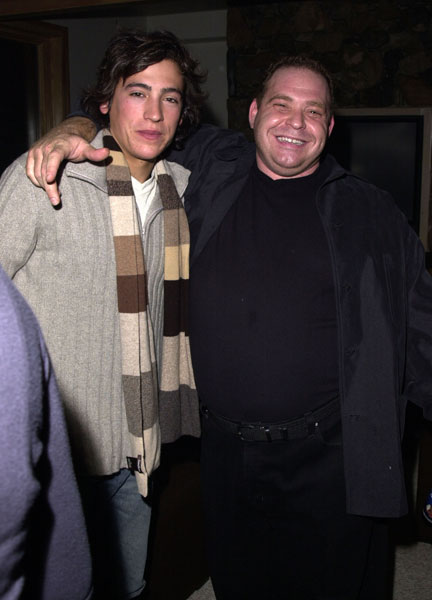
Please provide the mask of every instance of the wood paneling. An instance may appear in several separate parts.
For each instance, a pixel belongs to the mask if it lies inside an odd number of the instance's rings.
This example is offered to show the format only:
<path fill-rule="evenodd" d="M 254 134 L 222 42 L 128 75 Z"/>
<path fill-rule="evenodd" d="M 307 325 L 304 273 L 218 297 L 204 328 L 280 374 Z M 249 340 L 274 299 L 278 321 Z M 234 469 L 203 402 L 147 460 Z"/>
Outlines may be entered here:
<path fill-rule="evenodd" d="M 112 5 L 135 4 L 139 2 L 146 4 L 141 0 L 0 0 L 0 17 L 36 15 L 40 13 L 44 13 L 64 11 L 75 9 L 91 8 Z"/>

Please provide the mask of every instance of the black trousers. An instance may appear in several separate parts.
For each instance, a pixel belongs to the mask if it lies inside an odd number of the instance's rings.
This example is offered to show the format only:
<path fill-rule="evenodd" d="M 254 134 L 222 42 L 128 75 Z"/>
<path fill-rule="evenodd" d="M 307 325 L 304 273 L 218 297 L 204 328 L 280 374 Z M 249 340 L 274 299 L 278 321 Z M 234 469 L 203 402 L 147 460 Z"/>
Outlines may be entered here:
<path fill-rule="evenodd" d="M 327 417 L 306 439 L 274 442 L 246 442 L 225 431 L 208 416 L 203 417 L 202 453 L 201 463 L 206 536 L 210 573 L 217 600 L 385 600 L 387 584 L 388 522 L 346 514 L 344 477 L 339 414 Z"/>

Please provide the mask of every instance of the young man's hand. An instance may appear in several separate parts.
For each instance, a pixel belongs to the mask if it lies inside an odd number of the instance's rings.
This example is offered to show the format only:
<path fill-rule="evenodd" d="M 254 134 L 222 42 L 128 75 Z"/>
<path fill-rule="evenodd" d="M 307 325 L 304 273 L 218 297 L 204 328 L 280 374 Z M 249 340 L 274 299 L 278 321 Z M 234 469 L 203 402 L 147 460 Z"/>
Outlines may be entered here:
<path fill-rule="evenodd" d="M 51 130 L 43 137 L 34 144 L 28 153 L 26 168 L 27 175 L 35 186 L 44 188 L 53 206 L 60 204 L 60 197 L 56 181 L 56 176 L 62 161 L 67 160 L 74 162 L 79 162 L 87 159 L 96 162 L 104 160 L 110 154 L 107 148 L 97 149 L 93 148 L 88 142 L 92 140 L 96 132 L 95 124 L 85 117 L 72 117 Z"/>

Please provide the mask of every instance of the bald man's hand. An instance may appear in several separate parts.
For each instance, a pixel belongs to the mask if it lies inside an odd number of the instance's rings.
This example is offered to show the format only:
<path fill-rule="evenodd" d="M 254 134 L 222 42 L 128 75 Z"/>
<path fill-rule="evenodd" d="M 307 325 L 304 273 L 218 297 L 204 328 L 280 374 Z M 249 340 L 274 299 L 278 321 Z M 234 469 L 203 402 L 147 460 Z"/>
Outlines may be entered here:
<path fill-rule="evenodd" d="M 29 151 L 26 166 L 26 173 L 35 186 L 44 188 L 53 206 L 60 204 L 60 197 L 56 179 L 58 169 L 64 160 L 79 162 L 86 160 L 97 162 L 104 160 L 110 154 L 107 148 L 96 149 L 89 144 L 96 134 L 96 127 L 92 121 L 83 117 L 71 117 L 51 130 L 33 145 Z"/>

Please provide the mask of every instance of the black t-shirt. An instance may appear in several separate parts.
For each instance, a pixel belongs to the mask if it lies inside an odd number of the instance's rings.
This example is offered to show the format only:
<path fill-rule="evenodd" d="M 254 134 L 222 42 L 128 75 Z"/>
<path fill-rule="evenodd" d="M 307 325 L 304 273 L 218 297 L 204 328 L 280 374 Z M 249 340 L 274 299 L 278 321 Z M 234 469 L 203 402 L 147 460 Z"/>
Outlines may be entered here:
<path fill-rule="evenodd" d="M 235 420 L 268 422 L 292 418 L 314 409 L 338 394 L 337 332 L 334 286 L 328 244 L 316 206 L 316 192 L 326 177 L 325 166 L 320 166 L 312 175 L 293 179 L 272 180 L 254 166 L 242 192 L 199 257 L 191 272 L 191 349 L 198 391 L 202 402 L 215 412 Z"/>

